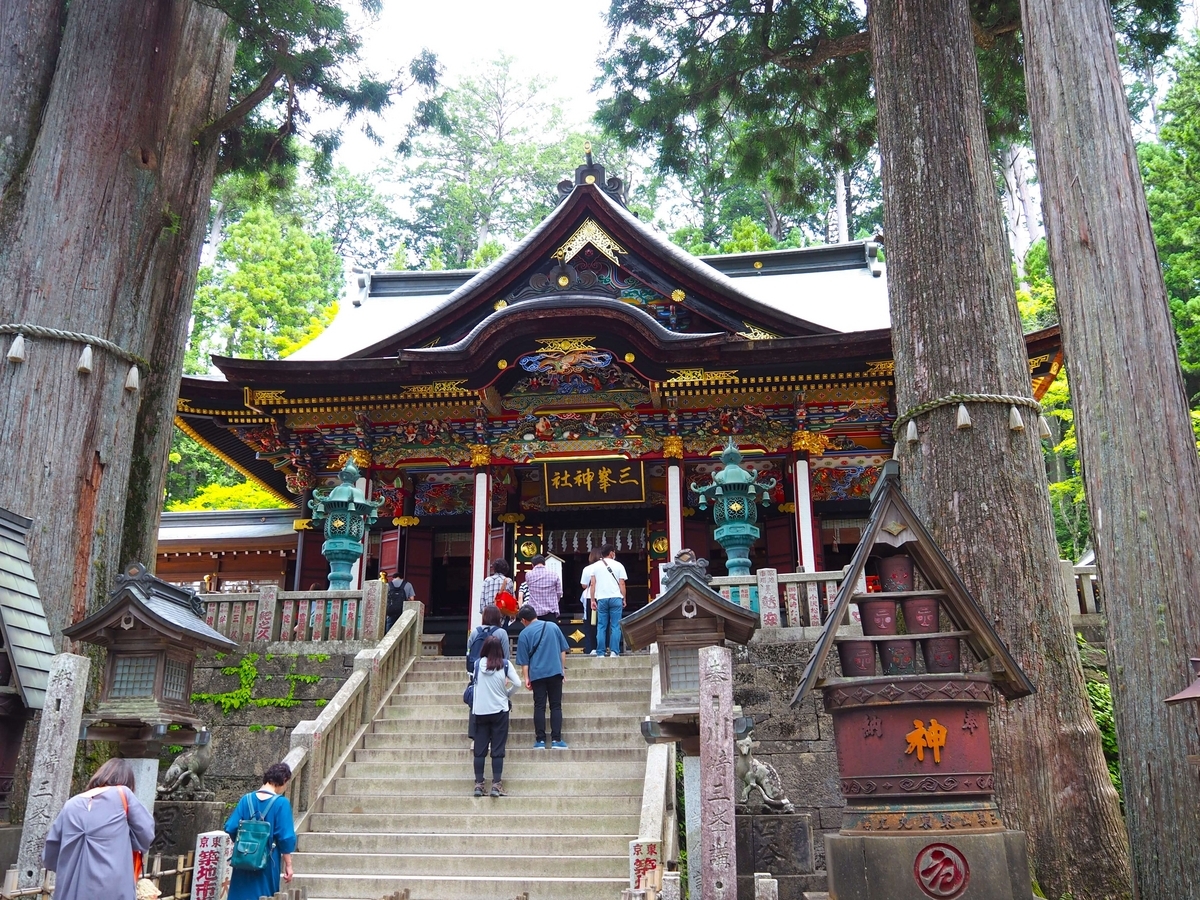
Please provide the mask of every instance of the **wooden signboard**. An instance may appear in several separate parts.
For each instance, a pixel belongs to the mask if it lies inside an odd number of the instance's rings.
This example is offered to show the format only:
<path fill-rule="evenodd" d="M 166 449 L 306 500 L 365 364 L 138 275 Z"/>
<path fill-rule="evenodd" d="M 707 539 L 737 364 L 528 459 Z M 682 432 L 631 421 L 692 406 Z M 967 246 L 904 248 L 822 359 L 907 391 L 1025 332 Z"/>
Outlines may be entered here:
<path fill-rule="evenodd" d="M 543 479 L 547 506 L 602 505 L 641 503 L 645 501 L 645 475 L 642 461 L 621 459 L 595 459 L 544 463 Z"/>

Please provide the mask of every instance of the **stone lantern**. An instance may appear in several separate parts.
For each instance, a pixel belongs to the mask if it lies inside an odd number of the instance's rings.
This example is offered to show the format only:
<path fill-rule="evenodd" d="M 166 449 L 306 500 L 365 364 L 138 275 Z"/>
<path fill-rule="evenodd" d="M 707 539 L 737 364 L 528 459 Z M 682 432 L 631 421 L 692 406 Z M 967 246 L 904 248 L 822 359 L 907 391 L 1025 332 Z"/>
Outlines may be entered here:
<path fill-rule="evenodd" d="M 709 494 L 713 498 L 715 530 L 714 536 L 725 550 L 727 557 L 726 565 L 729 576 L 750 575 L 749 550 L 761 533 L 756 524 L 758 513 L 756 503 L 760 501 L 765 508 L 770 504 L 770 491 L 776 484 L 775 478 L 765 482 L 759 482 L 755 472 L 741 466 L 742 454 L 731 437 L 720 457 L 725 466 L 713 476 L 713 483 L 702 487 L 693 483 L 690 489 L 699 495 L 699 509 L 706 510 Z"/>
<path fill-rule="evenodd" d="M 308 502 L 315 522 L 324 522 L 325 541 L 321 552 L 330 563 L 329 590 L 349 590 L 352 579 L 352 567 L 363 555 L 363 539 L 369 526 L 376 521 L 378 508 L 383 501 L 368 500 L 357 484 L 360 474 L 351 455 L 339 475 L 341 483 L 328 491 L 314 491 L 314 498 Z"/>
<path fill-rule="evenodd" d="M 157 754 L 170 733 L 170 743 L 185 746 L 207 743 L 210 737 L 191 706 L 192 679 L 196 653 L 202 650 L 235 651 L 238 644 L 205 624 L 202 604 L 195 592 L 155 578 L 141 563 L 131 563 L 117 579 L 107 604 L 89 617 L 62 630 L 67 638 L 106 647 L 108 654 L 101 682 L 100 702 L 92 714 L 84 718 L 80 739 L 118 742 L 122 755 L 134 763 L 139 798 L 152 809 L 157 773 Z"/>

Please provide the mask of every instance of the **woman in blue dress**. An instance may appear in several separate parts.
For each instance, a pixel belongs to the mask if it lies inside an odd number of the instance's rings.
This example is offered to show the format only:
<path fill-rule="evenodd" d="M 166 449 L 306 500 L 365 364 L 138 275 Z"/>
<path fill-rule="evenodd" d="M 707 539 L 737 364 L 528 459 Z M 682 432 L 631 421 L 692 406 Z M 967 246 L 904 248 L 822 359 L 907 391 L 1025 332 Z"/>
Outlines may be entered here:
<path fill-rule="evenodd" d="M 297 843 L 291 806 L 287 798 L 280 795 L 293 774 L 288 766 L 282 762 L 269 767 L 264 774 L 264 782 L 261 788 L 243 796 L 225 824 L 224 830 L 235 840 L 241 821 L 257 818 L 264 819 L 271 824 L 271 851 L 263 870 L 233 869 L 228 900 L 257 900 L 264 896 L 271 896 L 279 891 L 281 872 L 284 881 L 290 883 L 293 877 L 292 856 Z"/>

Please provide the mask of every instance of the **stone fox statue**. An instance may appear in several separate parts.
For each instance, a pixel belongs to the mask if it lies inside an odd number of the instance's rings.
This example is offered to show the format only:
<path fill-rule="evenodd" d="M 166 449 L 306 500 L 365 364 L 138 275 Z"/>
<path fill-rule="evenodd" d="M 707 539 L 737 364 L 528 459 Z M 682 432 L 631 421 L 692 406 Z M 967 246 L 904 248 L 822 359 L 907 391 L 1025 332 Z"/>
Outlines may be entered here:
<path fill-rule="evenodd" d="M 752 789 L 756 788 L 761 792 L 765 805 L 773 811 L 783 813 L 794 813 L 793 805 L 784 794 L 781 779 L 774 767 L 758 760 L 753 756 L 752 750 L 759 745 L 753 738 L 753 733 L 749 732 L 744 736 L 736 741 L 735 777 L 741 787 L 738 803 L 743 805 L 748 802 Z"/>
<path fill-rule="evenodd" d="M 163 781 L 157 788 L 157 794 L 161 797 L 182 792 L 189 788 L 193 791 L 203 790 L 202 778 L 211 763 L 212 758 L 211 743 L 206 743 L 195 749 L 181 754 L 174 760 L 164 776 Z"/>

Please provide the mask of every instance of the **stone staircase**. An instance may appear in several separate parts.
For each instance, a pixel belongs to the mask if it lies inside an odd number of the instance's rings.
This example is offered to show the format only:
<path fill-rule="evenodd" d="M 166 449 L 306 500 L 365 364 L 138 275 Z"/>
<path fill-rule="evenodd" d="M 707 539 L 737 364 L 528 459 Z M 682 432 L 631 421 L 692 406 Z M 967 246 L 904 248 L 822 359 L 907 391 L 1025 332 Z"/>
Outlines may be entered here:
<path fill-rule="evenodd" d="M 532 695 L 522 687 L 515 694 L 503 780 L 508 797 L 474 799 L 472 757 L 466 734 L 467 710 L 460 697 L 467 678 L 462 658 L 420 658 L 373 723 L 332 787 L 309 816 L 294 857 L 295 885 L 305 887 L 311 900 L 372 900 L 406 888 L 416 900 L 510 900 L 527 891 L 529 900 L 615 900 L 628 884 L 628 842 L 638 835 L 647 750 L 638 725 L 648 710 L 651 678 L 649 655 L 637 654 L 614 659 L 569 656 L 563 701 L 565 750 L 533 750 Z M 484 780 L 490 785 L 490 758 Z"/>

